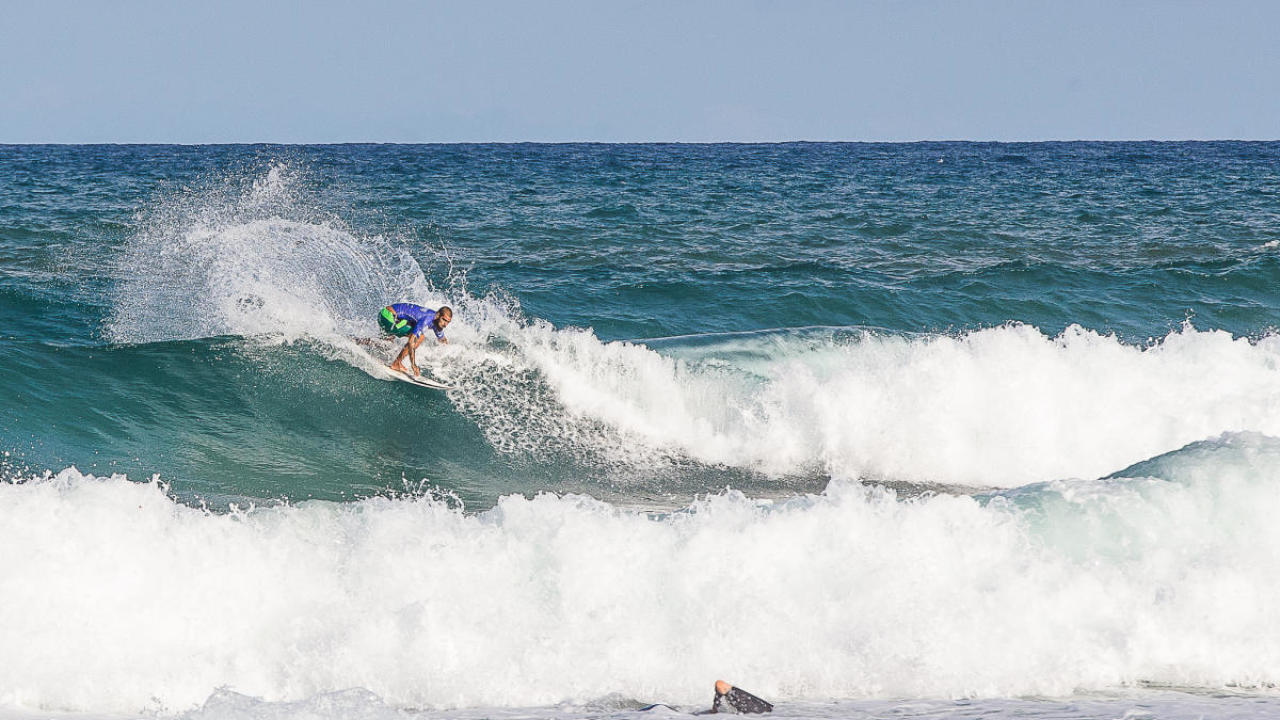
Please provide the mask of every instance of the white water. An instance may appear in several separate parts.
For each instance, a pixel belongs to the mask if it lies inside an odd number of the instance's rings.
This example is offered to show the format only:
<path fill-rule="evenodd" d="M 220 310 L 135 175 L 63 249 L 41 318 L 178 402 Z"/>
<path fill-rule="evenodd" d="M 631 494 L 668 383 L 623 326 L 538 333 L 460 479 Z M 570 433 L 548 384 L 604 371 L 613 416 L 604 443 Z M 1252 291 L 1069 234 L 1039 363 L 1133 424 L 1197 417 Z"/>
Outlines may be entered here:
<path fill-rule="evenodd" d="M 482 427 L 494 426 L 490 441 L 537 446 L 552 428 L 616 457 L 646 458 L 683 454 L 703 462 L 749 467 L 774 475 L 818 471 L 838 477 L 865 477 L 933 483 L 1010 487 L 1033 481 L 1072 477 L 1090 478 L 1220 432 L 1253 430 L 1280 435 L 1280 337 L 1252 341 L 1187 327 L 1147 346 L 1137 348 L 1077 327 L 1051 338 L 1028 326 L 1006 326 L 959 335 L 912 338 L 866 334 L 847 341 L 757 336 L 663 355 L 639 345 L 600 342 L 590 332 L 496 323 L 480 328 L 512 344 L 519 365 L 532 368 L 551 390 L 550 398 L 527 394 L 520 385 L 504 389 L 502 378 L 487 377 L 484 394 L 471 403 Z M 746 345 L 752 359 L 740 360 Z M 468 367 L 464 356 L 453 365 Z"/>
<path fill-rule="evenodd" d="M 50 479 L 0 484 L 0 668 L 0 706 L 97 712 L 188 709 L 224 688 L 269 702 L 294 702 L 359 687 L 395 707 L 543 706 L 610 695 L 693 705 L 707 702 L 710 682 L 722 676 L 773 699 L 1060 695 L 1144 682 L 1200 687 L 1280 683 L 1280 458 L 1280 440 L 1236 434 L 1190 447 L 1130 471 L 1163 475 L 1030 486 L 988 500 L 946 494 L 899 501 L 893 494 L 837 482 L 822 495 L 765 503 L 729 491 L 663 518 L 625 511 L 581 496 L 504 497 L 493 510 L 472 515 L 430 499 L 322 503 L 214 515 L 174 503 L 157 484 L 84 476 L 70 468 Z"/>

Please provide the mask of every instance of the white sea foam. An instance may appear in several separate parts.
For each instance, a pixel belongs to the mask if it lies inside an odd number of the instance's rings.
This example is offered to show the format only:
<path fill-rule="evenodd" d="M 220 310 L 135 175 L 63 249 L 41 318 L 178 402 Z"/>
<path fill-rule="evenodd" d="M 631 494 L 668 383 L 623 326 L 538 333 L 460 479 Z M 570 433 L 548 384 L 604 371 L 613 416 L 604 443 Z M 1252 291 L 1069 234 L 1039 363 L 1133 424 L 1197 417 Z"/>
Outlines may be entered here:
<path fill-rule="evenodd" d="M 910 338 L 866 333 L 847 339 L 756 337 L 659 352 L 635 344 L 601 342 L 588 331 L 556 329 L 541 323 L 521 327 L 505 321 L 481 327 L 512 348 L 511 354 L 552 390 L 538 395 L 496 373 L 475 384 L 464 381 L 469 371 L 483 378 L 482 364 L 468 364 L 465 349 L 451 365 L 464 379 L 460 399 L 496 444 L 535 448 L 553 436 L 620 458 L 638 461 L 682 455 L 704 462 L 747 467 L 775 474 L 822 472 L 835 476 L 1004 487 L 1064 477 L 1088 478 L 1224 431 L 1280 432 L 1280 338 L 1269 336 L 1257 341 L 1186 327 L 1142 348 L 1076 326 L 1053 338 L 1029 326 L 1013 325 L 960 334 Z"/>
<path fill-rule="evenodd" d="M 1280 683 L 1280 524 L 1280 440 L 1236 434 L 1193 446 L 1130 474 L 1159 471 L 1169 477 L 1050 483 L 989 498 L 942 495 L 905 500 L 854 484 L 834 483 L 824 494 L 768 503 L 725 492 L 665 517 L 629 512 L 580 496 L 503 497 L 494 509 L 474 515 L 431 499 L 302 504 L 215 515 L 174 503 L 156 483 L 87 477 L 70 468 L 49 479 L 0 484 L 0 667 L 0 706 L 98 712 L 187 709 L 223 688 L 269 702 L 291 702 L 360 687 L 394 707 L 542 706 L 611 694 L 689 704 L 705 703 L 710 681 L 724 676 L 771 699 L 1055 695 L 1141 682 L 1207 687 Z"/>

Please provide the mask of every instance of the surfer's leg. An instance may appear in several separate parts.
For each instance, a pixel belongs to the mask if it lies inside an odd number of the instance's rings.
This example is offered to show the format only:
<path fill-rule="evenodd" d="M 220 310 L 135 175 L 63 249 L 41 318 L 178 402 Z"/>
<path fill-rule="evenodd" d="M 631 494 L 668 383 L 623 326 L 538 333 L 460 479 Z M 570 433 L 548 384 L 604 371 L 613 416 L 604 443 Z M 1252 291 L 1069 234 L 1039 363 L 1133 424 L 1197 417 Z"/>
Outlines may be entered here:
<path fill-rule="evenodd" d="M 408 372 L 406 368 L 404 367 L 403 362 L 410 352 L 410 343 L 412 342 L 412 338 L 409 339 L 389 367 L 393 370 L 400 372 Z"/>
<path fill-rule="evenodd" d="M 409 374 L 409 370 L 405 368 L 404 361 L 407 357 L 413 370 L 411 374 L 420 376 L 420 372 L 416 364 L 415 352 L 417 348 L 423 341 L 423 336 L 418 334 L 412 334 L 392 364 L 390 365 L 391 369 Z"/>

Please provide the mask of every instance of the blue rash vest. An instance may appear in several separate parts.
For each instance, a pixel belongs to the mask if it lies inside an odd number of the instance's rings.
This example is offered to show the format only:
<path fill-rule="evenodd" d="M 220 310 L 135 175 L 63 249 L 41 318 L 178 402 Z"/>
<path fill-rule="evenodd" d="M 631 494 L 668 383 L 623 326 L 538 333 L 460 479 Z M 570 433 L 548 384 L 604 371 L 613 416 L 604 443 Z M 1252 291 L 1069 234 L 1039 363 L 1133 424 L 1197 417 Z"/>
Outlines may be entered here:
<path fill-rule="evenodd" d="M 434 325 L 436 311 L 415 304 L 405 303 L 397 303 L 389 306 L 399 319 L 408 320 L 413 326 L 413 335 L 421 336 L 429 326 L 437 338 L 443 338 L 445 333 Z"/>

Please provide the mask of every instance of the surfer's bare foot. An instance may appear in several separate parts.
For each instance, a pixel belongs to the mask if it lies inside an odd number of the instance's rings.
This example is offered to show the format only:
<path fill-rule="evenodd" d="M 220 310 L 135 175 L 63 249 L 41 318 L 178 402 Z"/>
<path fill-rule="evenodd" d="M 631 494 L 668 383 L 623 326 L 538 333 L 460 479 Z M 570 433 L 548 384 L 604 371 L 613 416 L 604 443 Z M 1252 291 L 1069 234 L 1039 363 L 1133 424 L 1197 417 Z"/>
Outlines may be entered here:
<path fill-rule="evenodd" d="M 391 370 L 407 374 L 409 372 L 403 366 L 397 363 L 393 363 L 388 366 Z"/>

